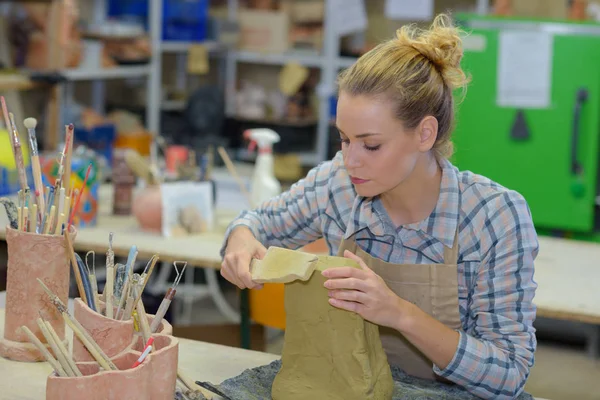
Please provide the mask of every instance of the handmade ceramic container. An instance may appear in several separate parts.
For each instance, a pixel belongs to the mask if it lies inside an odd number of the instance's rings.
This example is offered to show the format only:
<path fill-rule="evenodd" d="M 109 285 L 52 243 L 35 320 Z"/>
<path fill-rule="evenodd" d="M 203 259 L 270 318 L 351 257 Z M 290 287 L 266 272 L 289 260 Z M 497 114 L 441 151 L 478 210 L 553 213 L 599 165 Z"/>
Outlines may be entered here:
<path fill-rule="evenodd" d="M 8 265 L 6 299 L 6 308 L 4 332 L 4 338 L 0 338 L 0 356 L 17 361 L 43 361 L 44 357 L 40 353 L 29 341 L 25 333 L 19 328 L 25 324 L 43 343 L 47 343 L 36 322 L 40 315 L 51 324 L 59 337 L 64 341 L 65 333 L 65 322 L 37 280 L 38 278 L 67 305 L 68 297 L 70 269 L 64 236 L 56 235 L 45 235 L 21 231 L 6 227 L 6 238 L 8 250 Z M 76 232 L 75 227 L 71 227 L 71 239 L 75 240 Z"/>

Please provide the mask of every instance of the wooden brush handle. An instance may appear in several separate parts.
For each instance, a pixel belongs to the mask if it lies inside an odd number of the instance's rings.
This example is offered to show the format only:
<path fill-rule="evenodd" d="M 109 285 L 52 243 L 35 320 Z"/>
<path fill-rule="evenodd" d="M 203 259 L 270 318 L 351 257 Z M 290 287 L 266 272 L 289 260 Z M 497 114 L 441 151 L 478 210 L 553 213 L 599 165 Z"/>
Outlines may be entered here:
<path fill-rule="evenodd" d="M 44 193 L 44 188 L 42 180 L 41 169 L 40 163 L 38 154 L 31 157 L 32 167 L 34 182 L 35 191 L 39 192 L 39 196 L 36 196 L 36 201 L 39 210 L 45 210 L 45 200 L 43 195 Z"/>

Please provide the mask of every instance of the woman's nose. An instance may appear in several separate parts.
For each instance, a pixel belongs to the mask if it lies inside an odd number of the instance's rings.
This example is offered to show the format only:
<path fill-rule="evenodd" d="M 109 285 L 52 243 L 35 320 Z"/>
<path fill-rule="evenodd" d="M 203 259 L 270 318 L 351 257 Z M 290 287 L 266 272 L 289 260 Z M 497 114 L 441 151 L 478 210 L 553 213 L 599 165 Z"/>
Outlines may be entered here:
<path fill-rule="evenodd" d="M 345 163 L 347 168 L 356 168 L 361 166 L 361 163 L 358 148 L 353 144 L 349 144 L 346 149 L 345 148 L 344 155 Z"/>

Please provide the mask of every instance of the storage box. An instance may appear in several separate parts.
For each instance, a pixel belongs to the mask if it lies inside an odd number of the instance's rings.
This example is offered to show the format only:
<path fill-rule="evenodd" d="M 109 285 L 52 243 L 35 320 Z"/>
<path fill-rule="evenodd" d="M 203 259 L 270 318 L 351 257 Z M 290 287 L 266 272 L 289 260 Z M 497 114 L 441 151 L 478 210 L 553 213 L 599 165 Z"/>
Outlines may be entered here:
<path fill-rule="evenodd" d="M 568 15 L 568 0 L 513 0 L 512 2 L 513 12 L 514 16 L 525 17 L 548 19 L 566 19 Z"/>
<path fill-rule="evenodd" d="M 292 21 L 295 23 L 322 23 L 324 20 L 324 0 L 308 0 L 306 1 L 296 1 L 291 4 L 291 11 Z"/>
<path fill-rule="evenodd" d="M 281 53 L 289 50 L 289 30 L 290 24 L 288 12 L 280 11 L 246 10 L 240 10 L 239 15 L 240 32 L 238 44 L 239 49 L 267 53 Z"/>

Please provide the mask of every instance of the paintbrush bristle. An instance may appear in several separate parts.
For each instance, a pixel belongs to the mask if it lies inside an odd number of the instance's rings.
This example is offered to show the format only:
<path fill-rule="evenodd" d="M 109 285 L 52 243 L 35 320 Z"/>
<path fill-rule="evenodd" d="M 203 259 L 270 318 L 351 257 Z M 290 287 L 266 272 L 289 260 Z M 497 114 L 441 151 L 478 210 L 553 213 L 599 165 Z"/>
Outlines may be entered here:
<path fill-rule="evenodd" d="M 37 125 L 37 121 L 35 118 L 29 117 L 31 118 L 26 118 L 23 123 L 24 123 L 24 126 L 28 129 L 35 129 Z"/>

